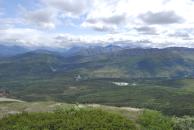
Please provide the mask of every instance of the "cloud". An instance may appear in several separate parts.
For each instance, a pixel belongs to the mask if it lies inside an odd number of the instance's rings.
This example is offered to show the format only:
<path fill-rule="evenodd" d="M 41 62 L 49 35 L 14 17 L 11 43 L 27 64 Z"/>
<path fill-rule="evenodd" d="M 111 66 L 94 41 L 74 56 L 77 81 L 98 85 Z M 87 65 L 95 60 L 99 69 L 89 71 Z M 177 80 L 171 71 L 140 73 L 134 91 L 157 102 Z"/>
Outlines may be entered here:
<path fill-rule="evenodd" d="M 39 3 L 40 5 L 36 8 L 32 10 L 28 10 L 24 7 L 20 6 L 21 12 L 22 10 L 22 15 L 25 21 L 29 24 L 34 25 L 37 27 L 48 29 L 54 29 L 56 26 L 61 24 L 62 23 L 67 23 L 71 18 L 71 17 L 79 19 L 81 15 L 83 15 L 87 10 L 90 6 L 89 6 L 91 2 L 90 0 L 83 0 L 79 1 L 75 0 L 41 0 L 41 3 Z M 70 24 L 72 24 L 71 22 Z"/>
<path fill-rule="evenodd" d="M 172 34 L 169 34 L 169 36 L 176 37 L 181 37 L 188 38 L 190 35 L 188 33 L 180 32 L 176 32 Z"/>
<path fill-rule="evenodd" d="M 143 27 L 139 27 L 133 28 L 141 34 L 152 35 L 157 35 L 157 33 L 156 28 L 147 26 L 141 26 Z"/>
<path fill-rule="evenodd" d="M 61 11 L 62 12 L 66 13 L 73 16 L 74 15 L 80 15 L 84 13 L 85 13 L 85 12 L 90 6 L 91 0 L 42 0 L 42 3 L 49 7 L 52 7 Z"/>
<path fill-rule="evenodd" d="M 113 31 L 117 29 L 114 29 L 117 27 L 113 26 L 109 26 L 101 24 L 99 24 L 91 25 L 93 24 L 89 25 L 89 24 L 84 26 L 89 27 L 97 31 L 102 32 L 115 32 Z"/>
<path fill-rule="evenodd" d="M 55 28 L 57 21 L 56 15 L 54 11 L 53 13 L 53 10 L 49 9 L 39 9 L 37 10 L 31 11 L 23 10 L 23 17 L 24 19 L 27 23 L 35 25 L 42 28 L 46 28 L 51 29 Z"/>
<path fill-rule="evenodd" d="M 90 18 L 86 19 L 86 20 L 83 25 L 85 27 L 89 27 L 95 29 L 93 30 L 102 31 L 112 31 L 116 29 L 117 29 L 118 26 L 125 23 L 126 21 L 126 16 L 125 14 L 122 14 L 118 15 L 113 15 L 109 17 L 92 18 Z"/>
<path fill-rule="evenodd" d="M 88 19 L 87 22 L 92 23 L 96 23 L 101 22 L 107 24 L 113 24 L 118 25 L 125 22 L 126 18 L 125 14 L 120 14 L 122 15 L 115 15 L 108 17 L 101 18 L 97 19 Z"/>
<path fill-rule="evenodd" d="M 180 30 L 177 30 L 172 33 L 169 33 L 168 35 L 169 37 L 173 37 L 185 40 L 189 41 L 190 39 L 192 41 L 193 40 L 192 33 L 192 32 L 187 31 L 187 29 L 184 30 L 184 29 Z"/>
<path fill-rule="evenodd" d="M 127 20 L 127 18 L 125 14 L 113 14 L 113 15 L 105 17 L 101 16 L 103 17 L 92 17 L 94 16 L 90 17 L 90 15 L 87 19 L 86 17 L 86 21 L 81 25 L 84 27 L 89 27 L 95 30 L 100 31 L 112 31 L 110 32 L 114 31 L 120 27 L 124 25 Z"/>
<path fill-rule="evenodd" d="M 0 16 L 0 41 L 11 42 L 18 44 L 36 46 L 69 47 L 69 46 L 81 44 L 86 45 L 103 44 L 103 45 L 111 43 L 118 44 L 128 44 L 133 46 L 166 47 L 175 45 L 178 46 L 191 46 L 194 41 L 194 30 L 193 32 L 194 19 L 193 15 L 194 9 L 194 2 L 190 0 L 149 0 L 145 1 L 139 0 L 68 0 L 38 0 L 37 2 L 31 5 L 25 4 L 29 2 L 16 1 L 20 5 L 20 9 L 17 5 L 12 5 L 14 8 L 7 7 L 10 3 L 3 5 L 2 16 Z M 10 12 L 15 12 L 15 14 L 10 14 Z"/>
<path fill-rule="evenodd" d="M 0 36 L 1 34 L 0 41 L 2 43 L 7 43 L 21 45 L 25 46 L 34 47 L 39 46 L 39 47 L 48 45 L 49 46 L 53 43 L 52 38 L 52 36 L 46 33 L 35 29 L 29 28 L 14 28 L 10 28 L 8 29 L 0 29 Z"/>
<path fill-rule="evenodd" d="M 119 25 L 124 24 L 126 20 L 126 18 L 125 14 L 120 14 L 122 15 L 115 15 L 108 17 L 92 18 L 85 19 L 87 20 L 81 25 L 84 27 L 89 27 L 95 30 L 100 31 L 111 31 L 111 32 L 117 29 Z"/>
<path fill-rule="evenodd" d="M 148 12 L 144 14 L 140 14 L 139 17 L 141 20 L 147 24 L 167 24 L 182 23 L 184 21 L 183 18 L 182 18 L 179 16 L 173 11 L 166 11 L 154 13 L 149 11 L 150 12 Z"/>
<path fill-rule="evenodd" d="M 123 3 L 125 1 L 123 0 L 105 0 L 107 1 L 99 0 L 93 0 L 92 7 L 87 14 L 85 20 L 81 25 L 81 26 L 86 28 L 90 28 L 97 31 L 105 31 L 111 33 L 116 31 L 116 32 L 120 30 L 120 29 L 124 27 L 125 23 L 126 23 L 128 18 L 127 17 L 127 13 L 120 10 L 120 9 L 119 5 Z"/>
<path fill-rule="evenodd" d="M 165 4 L 166 4 L 172 0 L 163 0 L 162 3 Z"/>
<path fill-rule="evenodd" d="M 19 24 L 22 24 L 23 23 L 22 19 L 16 18 L 0 18 L 0 29 L 4 28 L 8 28 L 13 27 Z"/>
<path fill-rule="evenodd" d="M 109 44 L 114 44 L 126 46 L 137 47 L 156 47 L 160 48 L 174 46 L 182 46 L 187 47 L 194 46 L 194 40 L 192 39 L 188 40 L 181 39 L 183 38 L 171 37 L 164 37 L 166 36 L 160 37 L 161 36 L 157 35 L 154 37 L 150 35 L 146 37 L 139 35 L 133 36 L 129 34 L 131 33 L 124 33 L 110 34 L 100 35 L 96 36 L 87 34 L 88 35 L 74 35 L 66 33 L 50 33 L 30 28 L 25 28 L 21 29 L 19 28 L 16 28 L 12 29 L 0 29 L 0 43 L 19 45 L 31 47 L 58 47 L 67 48 L 78 45 L 86 46 L 97 45 L 103 45 L 105 46 Z"/>

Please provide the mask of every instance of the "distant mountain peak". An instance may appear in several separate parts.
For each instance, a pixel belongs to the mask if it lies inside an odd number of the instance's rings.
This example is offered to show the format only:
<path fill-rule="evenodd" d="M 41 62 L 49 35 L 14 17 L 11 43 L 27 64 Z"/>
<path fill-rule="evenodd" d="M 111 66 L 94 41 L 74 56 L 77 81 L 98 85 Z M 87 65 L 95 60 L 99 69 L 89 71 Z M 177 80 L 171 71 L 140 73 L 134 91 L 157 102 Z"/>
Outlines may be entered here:
<path fill-rule="evenodd" d="M 21 54 L 31 51 L 30 49 L 22 46 L 13 45 L 9 45 L 8 43 L 8 45 L 0 44 L 0 57 L 15 56 L 13 55 Z"/>

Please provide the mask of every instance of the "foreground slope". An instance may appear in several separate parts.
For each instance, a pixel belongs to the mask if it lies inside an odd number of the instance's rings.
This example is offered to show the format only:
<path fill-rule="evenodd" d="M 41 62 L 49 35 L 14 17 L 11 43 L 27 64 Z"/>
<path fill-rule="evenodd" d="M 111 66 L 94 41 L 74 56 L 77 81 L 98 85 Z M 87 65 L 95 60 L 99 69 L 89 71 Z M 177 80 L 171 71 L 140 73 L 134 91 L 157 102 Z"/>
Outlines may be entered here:
<path fill-rule="evenodd" d="M 28 130 L 34 130 L 38 129 L 43 130 L 71 130 L 80 129 L 84 130 L 105 129 L 119 130 L 117 129 L 124 130 L 136 130 L 135 124 L 126 118 L 123 117 L 118 115 L 105 112 L 104 112 L 100 110 L 87 110 L 83 109 L 78 111 L 74 110 L 67 111 L 63 112 L 47 113 L 35 113 L 31 114 L 24 113 L 20 115 L 14 116 L 10 116 L 9 118 L 5 118 L 1 121 L 0 122 L 0 128 L 3 130 L 8 130 L 10 129 L 19 130 L 23 129 Z M 14 121 L 16 122 L 13 124 L 8 122 L 11 122 Z"/>
<path fill-rule="evenodd" d="M 146 110 L 133 108 L 105 106 L 96 104 L 70 104 L 51 102 L 36 102 L 32 103 L 22 102 L 18 103 L 14 102 L 10 103 L 3 102 L 5 103 L 0 103 L 1 107 L 0 114 L 4 114 L 4 118 L 0 119 L 0 129 L 5 130 L 13 129 L 15 130 L 19 130 L 23 129 L 28 130 L 33 130 L 38 129 L 43 130 L 60 130 L 58 129 L 69 130 L 80 129 L 85 130 L 102 129 L 123 130 L 141 130 L 145 129 L 145 130 L 149 129 L 160 130 L 169 130 L 173 129 L 174 124 L 171 118 L 165 116 L 155 111 Z M 7 115 L 3 110 L 6 106 L 6 110 L 12 115 Z"/>
<path fill-rule="evenodd" d="M 193 124 L 194 117 L 185 117 L 181 118 L 175 117 L 168 117 L 156 111 L 135 108 L 125 107 L 119 107 L 107 106 L 96 104 L 70 104 L 54 102 L 17 102 L 14 101 L 10 102 L 0 102 L 0 130 L 38 130 L 36 129 L 44 130 L 72 130 L 76 129 L 89 130 L 99 129 L 99 130 L 103 129 L 114 130 L 184 130 L 193 129 L 194 122 Z"/>

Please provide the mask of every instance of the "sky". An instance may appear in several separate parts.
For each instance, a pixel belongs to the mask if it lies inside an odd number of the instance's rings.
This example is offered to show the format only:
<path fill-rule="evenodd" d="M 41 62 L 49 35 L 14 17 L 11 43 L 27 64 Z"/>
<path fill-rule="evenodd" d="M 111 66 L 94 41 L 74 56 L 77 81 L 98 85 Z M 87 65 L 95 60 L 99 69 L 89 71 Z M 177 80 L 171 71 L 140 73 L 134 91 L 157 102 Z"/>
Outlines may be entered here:
<path fill-rule="evenodd" d="M 163 48 L 166 47 L 194 47 L 194 0 L 0 0 L 0 44 L 11 45 L 18 45 L 30 47 L 59 47 L 66 48 L 74 46 L 86 46 L 101 45 L 105 46 L 110 44 L 114 44 L 126 46 L 153 47 Z"/>

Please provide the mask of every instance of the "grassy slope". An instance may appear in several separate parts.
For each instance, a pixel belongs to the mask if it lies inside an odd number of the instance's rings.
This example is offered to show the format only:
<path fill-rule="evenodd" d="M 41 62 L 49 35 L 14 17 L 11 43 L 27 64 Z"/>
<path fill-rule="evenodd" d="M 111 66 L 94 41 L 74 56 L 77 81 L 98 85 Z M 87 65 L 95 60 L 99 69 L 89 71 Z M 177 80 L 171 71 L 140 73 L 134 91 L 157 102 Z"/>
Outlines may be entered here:
<path fill-rule="evenodd" d="M 74 110 L 59 111 L 52 113 L 23 113 L 19 115 L 13 115 L 8 117 L 1 120 L 0 121 L 0 129 L 5 130 L 13 129 L 15 130 L 19 130 L 23 129 L 28 130 L 38 130 L 36 129 L 43 130 L 81 130 L 91 130 L 98 129 L 96 130 L 106 129 L 119 130 L 117 129 L 124 130 L 137 130 L 136 126 L 135 125 L 132 121 L 117 114 L 112 114 L 114 113 L 107 112 L 100 110 L 92 109 L 94 110 L 88 109 L 78 109 L 80 110 L 72 109 Z"/>
<path fill-rule="evenodd" d="M 52 129 L 52 130 L 61 128 L 71 130 L 81 128 L 85 130 L 90 129 L 102 129 L 129 130 L 141 130 L 145 129 L 145 130 L 149 129 L 160 130 L 171 130 L 173 126 L 170 118 L 164 116 L 158 112 L 148 110 L 144 111 L 143 109 L 130 108 L 124 107 L 114 107 L 95 104 L 71 104 L 52 102 L 31 102 L 33 103 L 25 102 L 0 102 L 0 118 L 4 117 L 2 120 L 0 119 L 0 129 L 5 130 L 12 129 L 17 130 L 26 129 L 24 130 L 43 129 Z"/>

